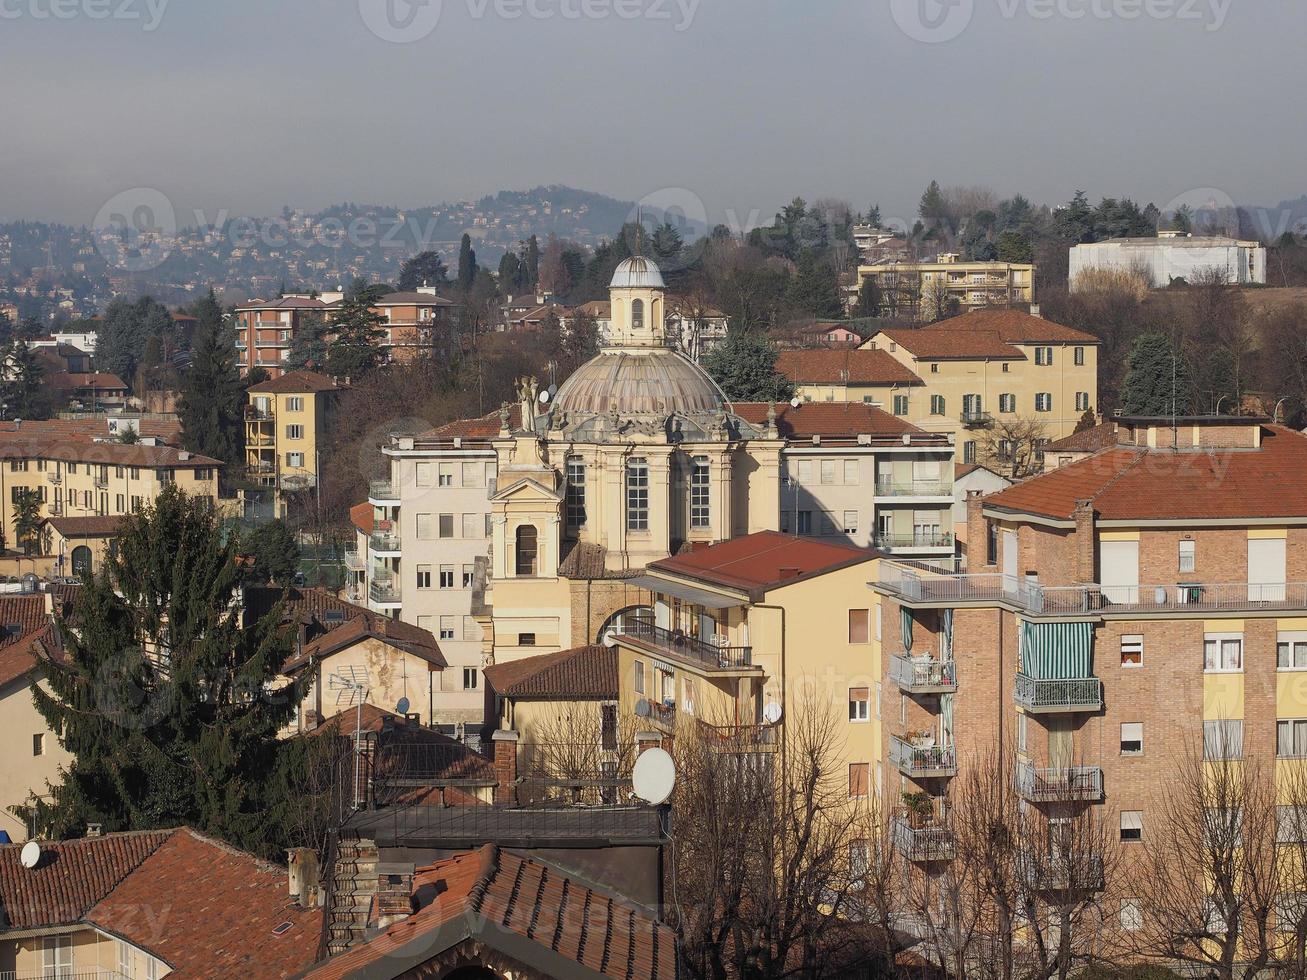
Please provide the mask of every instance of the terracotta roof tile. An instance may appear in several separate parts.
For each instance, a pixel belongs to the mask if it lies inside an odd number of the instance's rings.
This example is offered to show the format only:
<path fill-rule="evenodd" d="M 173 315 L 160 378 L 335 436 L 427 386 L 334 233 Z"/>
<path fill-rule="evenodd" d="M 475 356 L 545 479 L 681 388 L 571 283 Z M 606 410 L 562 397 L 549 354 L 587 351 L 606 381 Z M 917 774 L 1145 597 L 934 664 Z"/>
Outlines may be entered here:
<path fill-rule="evenodd" d="M 653 562 L 647 567 L 652 571 L 662 571 L 735 589 L 763 591 L 785 585 L 795 579 L 825 573 L 848 565 L 873 560 L 877 553 L 848 545 L 824 542 L 768 531 L 764 531 L 733 539 L 688 554 Z"/>
<path fill-rule="evenodd" d="M 373 532 L 375 523 L 375 508 L 369 503 L 365 501 L 351 507 L 349 512 L 351 524 L 365 534 L 369 535 Z"/>
<path fill-rule="evenodd" d="M 431 632 L 420 627 L 368 611 L 354 616 L 341 625 L 329 630 L 305 645 L 299 653 L 284 664 L 283 671 L 293 671 L 317 658 L 331 656 L 369 638 L 378 640 L 422 659 L 434 670 L 443 670 L 448 664 Z"/>
<path fill-rule="evenodd" d="M 95 442 L 82 438 L 52 439 L 39 433 L 29 432 L 25 424 L 22 430 L 0 438 L 0 459 L 43 459 L 67 462 L 133 466 L 145 468 L 211 468 L 223 466 L 222 461 L 201 455 L 188 453 L 184 460 L 182 451 L 170 446 L 153 446 L 112 442 Z"/>
<path fill-rule="evenodd" d="M 1086 452 L 1093 452 L 1117 446 L 1117 427 L 1115 422 L 1105 421 L 1089 429 L 1075 433 L 1045 445 L 1045 452 L 1071 451 Z"/>
<path fill-rule="evenodd" d="M 498 694 L 522 700 L 552 700 L 562 698 L 581 700 L 612 699 L 619 695 L 617 650 L 599 645 L 591 645 L 491 666 L 484 669 L 485 678 Z"/>
<path fill-rule="evenodd" d="M 477 441 L 491 440 L 499 435 L 501 423 L 499 410 L 497 410 L 479 418 L 453 421 L 421 435 L 421 440 L 449 441 L 455 438 Z M 511 405 L 510 411 L 509 429 L 519 428 L 521 416 L 520 405 Z"/>
<path fill-rule="evenodd" d="M 906 433 L 924 437 L 928 435 L 925 431 L 875 406 L 860 402 L 801 402 L 797 408 L 786 402 L 775 404 L 777 430 L 781 436 L 788 439 L 809 440 L 815 435 L 824 438 L 854 440 L 859 434 L 898 439 Z M 766 423 L 768 404 L 764 402 L 739 402 L 732 405 L 735 413 L 753 425 L 762 427 Z"/>
<path fill-rule="evenodd" d="M 1025 355 L 1017 348 L 1004 341 L 996 331 L 963 330 L 953 331 L 941 329 L 920 328 L 885 330 L 880 335 L 908 351 L 919 359 L 938 360 L 960 360 L 983 359 L 1006 360 L 1026 360 Z"/>
<path fill-rule="evenodd" d="M 10 421 L 0 422 L 0 441 L 12 438 L 41 438 L 63 441 L 78 441 L 90 443 L 97 439 L 109 438 L 108 416 L 82 419 L 62 419 L 16 422 Z M 179 420 L 175 416 L 166 418 L 152 417 L 143 417 L 136 420 L 141 437 L 154 438 L 167 445 L 180 446 L 182 428 Z"/>
<path fill-rule="evenodd" d="M 921 329 L 932 332 L 956 332 L 971 331 L 995 333 L 1005 342 L 1014 344 L 1065 343 L 1084 345 L 1096 345 L 1101 342 L 1093 335 L 1014 308 L 995 307 L 976 310 L 932 324 Z"/>
<path fill-rule="evenodd" d="M 117 533 L 124 520 L 123 515 L 113 516 L 62 517 L 47 518 L 47 523 L 66 538 L 87 537 L 108 537 Z"/>
<path fill-rule="evenodd" d="M 7 684 L 29 672 L 36 664 L 34 644 L 39 639 L 50 636 L 53 628 L 46 610 L 45 596 L 39 594 L 0 596 L 0 627 L 4 628 L 0 635 L 0 685 Z"/>
<path fill-rule="evenodd" d="M 127 392 L 129 386 L 117 376 L 106 372 L 79 373 L 61 372 L 53 372 L 45 375 L 45 383 L 58 390 L 73 390 L 87 388 Z"/>
<path fill-rule="evenodd" d="M 314 371 L 300 370 L 286 373 L 280 376 L 250 387 L 246 390 L 257 394 L 278 393 L 309 393 L 338 390 L 338 386 L 332 378 Z"/>
<path fill-rule="evenodd" d="M 918 376 L 885 351 L 873 349 L 815 350 L 790 350 L 781 352 L 776 363 L 776 370 L 799 385 L 808 384 L 916 385 L 924 384 Z"/>

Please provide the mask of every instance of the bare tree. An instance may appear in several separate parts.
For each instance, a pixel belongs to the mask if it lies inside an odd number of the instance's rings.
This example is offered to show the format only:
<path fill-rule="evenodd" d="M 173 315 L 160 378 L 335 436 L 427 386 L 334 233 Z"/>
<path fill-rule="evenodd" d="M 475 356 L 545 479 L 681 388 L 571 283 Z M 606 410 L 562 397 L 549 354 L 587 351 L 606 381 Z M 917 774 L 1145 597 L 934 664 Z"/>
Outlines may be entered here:
<path fill-rule="evenodd" d="M 1014 480 L 1023 479 L 1042 471 L 1042 447 L 1047 441 L 1047 427 L 1043 421 L 1032 417 L 1019 417 L 1012 419 L 996 419 L 987 430 L 981 445 L 983 457 L 1001 473 Z"/>

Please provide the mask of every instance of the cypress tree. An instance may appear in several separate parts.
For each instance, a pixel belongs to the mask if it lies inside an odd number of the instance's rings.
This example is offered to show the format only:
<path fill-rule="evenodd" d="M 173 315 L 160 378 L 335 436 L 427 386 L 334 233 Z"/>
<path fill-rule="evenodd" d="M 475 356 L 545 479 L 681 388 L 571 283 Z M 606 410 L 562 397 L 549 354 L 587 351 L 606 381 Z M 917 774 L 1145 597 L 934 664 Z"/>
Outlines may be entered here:
<path fill-rule="evenodd" d="M 245 394 L 237 365 L 234 338 L 225 323 L 221 309 L 211 289 L 209 295 L 196 306 L 194 313 L 198 319 L 190 367 L 183 378 L 181 403 L 179 413 L 183 429 L 183 443 L 188 450 L 235 465 L 243 456 L 243 417 Z"/>

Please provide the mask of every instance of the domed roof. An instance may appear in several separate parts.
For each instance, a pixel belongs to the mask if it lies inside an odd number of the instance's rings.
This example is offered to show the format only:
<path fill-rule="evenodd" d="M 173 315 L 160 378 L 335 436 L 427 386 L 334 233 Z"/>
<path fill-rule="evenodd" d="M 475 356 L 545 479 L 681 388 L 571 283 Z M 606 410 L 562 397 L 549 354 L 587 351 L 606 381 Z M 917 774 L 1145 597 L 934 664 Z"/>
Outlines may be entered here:
<path fill-rule="evenodd" d="M 559 389 L 554 401 L 554 410 L 570 416 L 611 414 L 615 410 L 620 416 L 710 413 L 722 413 L 727 401 L 716 384 L 700 367 L 673 351 L 655 348 L 645 352 L 612 351 L 600 354 L 576 370 Z"/>
<path fill-rule="evenodd" d="M 666 289 L 659 267 L 651 260 L 642 256 L 633 256 L 620 263 L 615 272 L 609 288 L 641 288 Z"/>

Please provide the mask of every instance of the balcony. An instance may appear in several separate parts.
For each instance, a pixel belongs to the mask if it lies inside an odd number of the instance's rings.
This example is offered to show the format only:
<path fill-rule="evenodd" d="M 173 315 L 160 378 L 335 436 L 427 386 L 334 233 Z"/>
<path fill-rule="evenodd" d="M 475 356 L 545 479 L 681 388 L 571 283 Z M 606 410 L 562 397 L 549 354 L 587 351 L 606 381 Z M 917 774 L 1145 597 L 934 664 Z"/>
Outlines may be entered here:
<path fill-rule="evenodd" d="M 675 702 L 671 700 L 660 702 L 649 699 L 650 715 L 650 720 L 660 728 L 670 733 L 675 732 L 677 714 Z"/>
<path fill-rule="evenodd" d="M 347 569 L 354 572 L 361 572 L 366 570 L 366 564 L 365 557 L 358 549 L 347 549 L 344 554 L 344 562 Z"/>
<path fill-rule="evenodd" d="M 711 670 L 752 670 L 752 648 L 748 646 L 735 646 L 723 645 L 689 636 L 680 630 L 672 630 L 657 626 L 652 620 L 632 618 L 621 629 L 620 637 L 635 641 L 640 644 L 694 663 Z"/>
<path fill-rule="evenodd" d="M 769 724 L 761 724 L 737 726 L 718 726 L 700 722 L 700 732 L 706 744 L 714 750 L 729 753 L 776 753 L 780 740 L 779 728 Z"/>
<path fill-rule="evenodd" d="M 49 483 L 53 485 L 61 485 L 63 482 L 63 477 L 61 472 L 54 471 L 46 473 L 46 478 Z"/>
<path fill-rule="evenodd" d="M 1016 773 L 1016 792 L 1026 801 L 1037 803 L 1099 802 L 1103 797 L 1103 782 L 1102 771 L 1099 767 L 1083 766 L 1054 769 L 1041 769 L 1028 762 L 1018 766 Z"/>
<path fill-rule="evenodd" d="M 370 551 L 378 555 L 400 556 L 401 552 L 401 539 L 398 533 L 391 531 L 378 531 L 369 536 Z"/>
<path fill-rule="evenodd" d="M 954 544 L 954 535 L 950 532 L 929 532 L 900 535 L 877 533 L 875 537 L 875 548 L 886 551 L 947 548 L 951 549 Z"/>
<path fill-rule="evenodd" d="M 927 863 L 949 861 L 955 857 L 955 838 L 947 812 L 934 812 L 923 814 L 905 807 L 895 811 L 892 817 L 890 831 L 893 844 L 907 860 L 916 863 Z"/>
<path fill-rule="evenodd" d="M 878 479 L 876 483 L 876 495 L 884 497 L 953 497 L 953 484 L 942 481 L 916 481 L 896 482 L 892 480 Z"/>
<path fill-rule="evenodd" d="M 288 339 L 258 339 L 254 341 L 255 348 L 289 348 L 292 342 Z"/>
<path fill-rule="evenodd" d="M 918 779 L 952 777 L 957 773 L 956 754 L 953 746 L 940 746 L 932 744 L 916 744 L 897 735 L 891 735 L 889 739 L 889 750 L 890 764 L 911 778 Z"/>
<path fill-rule="evenodd" d="M 399 496 L 398 491 L 389 479 L 384 481 L 371 481 L 369 487 L 369 502 L 378 506 L 393 506 L 399 504 Z"/>
<path fill-rule="evenodd" d="M 398 605 L 402 602 L 399 581 L 393 578 L 374 578 L 369 585 L 369 598 L 372 603 L 383 605 Z"/>
<path fill-rule="evenodd" d="M 96 475 L 93 479 L 93 484 L 96 489 L 107 489 L 109 485 L 109 479 L 107 475 Z"/>
<path fill-rule="evenodd" d="M 934 694 L 951 693 L 957 691 L 956 666 L 953 661 L 942 661 L 927 657 L 916 658 L 902 655 L 892 655 L 890 662 L 889 677 L 906 694 Z"/>
<path fill-rule="evenodd" d="M 1017 860 L 1019 873 L 1027 887 L 1043 892 L 1076 892 L 1089 893 L 1101 891 L 1105 888 L 1104 864 L 1102 856 L 1093 854 L 1059 855 L 1024 853 Z"/>
<path fill-rule="evenodd" d="M 980 429 L 992 427 L 995 419 L 991 413 L 982 411 L 977 411 L 973 412 L 963 412 L 960 417 L 963 427 L 969 429 Z"/>
<path fill-rule="evenodd" d="M 93 967 L 51 967 L 42 972 L 26 972 L 0 971 L 0 980 L 49 980 L 56 977 L 60 980 L 129 980 L 128 976 L 115 970 Z"/>
<path fill-rule="evenodd" d="M 1101 680 L 1094 677 L 1070 679 L 1039 679 L 1017 674 L 1014 692 L 1014 702 L 1029 712 L 1037 714 L 1085 712 L 1095 712 L 1101 710 L 1103 703 Z"/>
<path fill-rule="evenodd" d="M 274 412 L 270 409 L 263 409 L 251 404 L 246 406 L 244 418 L 248 421 L 272 421 L 276 418 Z"/>

